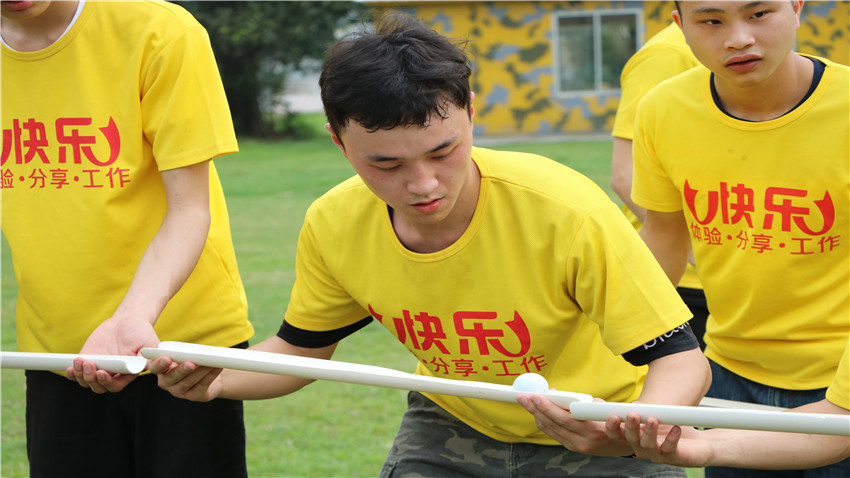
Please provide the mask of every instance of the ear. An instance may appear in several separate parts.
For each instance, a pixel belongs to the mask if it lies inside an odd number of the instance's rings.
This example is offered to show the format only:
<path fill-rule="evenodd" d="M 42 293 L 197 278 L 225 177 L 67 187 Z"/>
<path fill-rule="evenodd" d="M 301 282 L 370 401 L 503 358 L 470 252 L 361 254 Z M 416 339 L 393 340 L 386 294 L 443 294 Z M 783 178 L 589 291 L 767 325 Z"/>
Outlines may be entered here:
<path fill-rule="evenodd" d="M 469 111 L 470 117 L 471 121 L 474 117 L 475 112 L 473 104 L 475 96 L 475 93 L 471 91 L 470 94 Z"/>
<path fill-rule="evenodd" d="M 678 10 L 674 10 L 672 13 L 673 21 L 677 24 L 680 29 L 682 29 L 682 21 L 681 16 Z"/>
<path fill-rule="evenodd" d="M 797 0 L 792 2 L 792 7 L 794 10 L 796 18 L 796 27 L 798 30 L 800 26 L 800 22 L 804 0 Z"/>
<path fill-rule="evenodd" d="M 677 10 L 673 10 L 672 15 L 673 19 L 676 24 L 684 35 L 683 21 L 680 12 Z M 685 39 L 686 45 L 687 43 L 690 48 L 690 44 L 686 34 L 685 36 Z"/>
<path fill-rule="evenodd" d="M 334 132 L 329 123 L 326 123 L 324 126 L 325 128 L 331 135 L 332 140 L 334 143 L 340 150 L 343 156 L 347 158 L 346 151 L 344 145 L 339 137 Z"/>

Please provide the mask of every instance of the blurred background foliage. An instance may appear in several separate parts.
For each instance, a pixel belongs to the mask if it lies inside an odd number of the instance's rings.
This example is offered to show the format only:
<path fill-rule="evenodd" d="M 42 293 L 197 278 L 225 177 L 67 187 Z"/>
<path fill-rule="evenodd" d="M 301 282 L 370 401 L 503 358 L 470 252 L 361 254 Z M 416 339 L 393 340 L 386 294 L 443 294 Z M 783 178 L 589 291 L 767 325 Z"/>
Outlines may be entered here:
<path fill-rule="evenodd" d="M 298 136 L 299 131 L 293 119 L 296 114 L 290 111 L 281 96 L 286 82 L 287 75 L 307 64 L 319 65 L 326 49 L 337 39 L 352 28 L 369 21 L 368 8 L 359 3 L 344 1 L 289 1 L 285 2 L 205 1 L 176 1 L 189 11 L 208 31 L 221 75 L 237 135 L 261 138 L 274 138 Z"/>

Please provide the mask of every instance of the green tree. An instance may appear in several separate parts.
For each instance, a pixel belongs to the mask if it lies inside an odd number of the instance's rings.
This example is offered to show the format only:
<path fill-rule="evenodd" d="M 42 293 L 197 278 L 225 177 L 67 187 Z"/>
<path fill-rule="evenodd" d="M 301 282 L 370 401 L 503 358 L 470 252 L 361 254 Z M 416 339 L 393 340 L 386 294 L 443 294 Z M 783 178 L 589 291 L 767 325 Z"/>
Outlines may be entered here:
<path fill-rule="evenodd" d="M 288 69 L 296 68 L 307 59 L 321 59 L 324 52 L 336 39 L 338 31 L 362 19 L 367 9 L 359 3 L 334 1 L 184 1 L 179 3 L 192 13 L 208 31 L 219 68 L 237 134 L 258 137 L 268 137 L 287 132 L 275 126 L 275 119 L 269 110 L 269 99 L 275 98 L 283 90 Z"/>

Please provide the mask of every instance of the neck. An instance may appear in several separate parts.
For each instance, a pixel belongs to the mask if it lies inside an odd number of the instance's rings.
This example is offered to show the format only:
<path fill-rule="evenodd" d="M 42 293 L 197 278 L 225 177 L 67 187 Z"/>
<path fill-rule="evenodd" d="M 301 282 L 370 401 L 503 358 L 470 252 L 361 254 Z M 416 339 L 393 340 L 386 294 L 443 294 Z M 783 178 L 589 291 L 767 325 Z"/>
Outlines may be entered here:
<path fill-rule="evenodd" d="M 58 40 L 70 24 L 78 6 L 79 1 L 53 1 L 43 13 L 30 18 L 24 17 L 20 18 L 9 16 L 2 16 L 2 38 L 10 47 L 18 51 L 27 52 L 36 51 L 46 48 Z"/>
<path fill-rule="evenodd" d="M 813 73 L 813 66 L 810 60 L 791 51 L 788 57 L 771 76 L 758 83 L 739 85 L 725 81 L 718 75 L 714 75 L 714 85 L 723 108 L 730 114 L 736 117 L 751 121 L 767 121 L 780 117 L 795 107 L 805 96 L 811 84 Z"/>

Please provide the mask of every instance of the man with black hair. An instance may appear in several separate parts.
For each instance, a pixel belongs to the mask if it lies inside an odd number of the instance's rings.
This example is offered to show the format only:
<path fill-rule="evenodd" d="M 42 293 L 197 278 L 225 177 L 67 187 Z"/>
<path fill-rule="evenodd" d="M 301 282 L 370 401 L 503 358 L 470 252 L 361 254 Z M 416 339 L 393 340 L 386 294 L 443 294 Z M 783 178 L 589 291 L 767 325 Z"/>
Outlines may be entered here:
<path fill-rule="evenodd" d="M 472 147 L 473 96 L 469 85 L 470 63 L 463 49 L 408 15 L 390 14 L 378 21 L 375 31 L 348 35 L 329 49 L 319 82 L 331 138 L 358 174 L 322 195 L 308 210 L 297 246 L 296 281 L 280 333 L 253 347 L 258 350 L 329 359 L 340 340 L 376 319 L 419 359 L 416 374 L 508 384 L 524 372 L 541 373 L 555 389 L 588 393 L 606 400 L 695 405 L 710 383 L 706 360 L 685 323 L 691 315 L 632 227 L 599 187 L 569 168 L 539 156 Z M 380 476 L 532 476 L 567 472 L 574 476 L 685 476 L 682 470 L 623 457 L 633 453 L 625 440 L 609 440 L 602 422 L 580 422 L 541 395 L 522 395 L 519 404 L 410 392 L 409 406 Z M 188 361 L 175 367 L 167 357 L 151 362 L 162 386 L 180 397 L 204 401 L 214 397 L 269 398 L 294 392 L 311 380 L 204 368 Z"/>
<path fill-rule="evenodd" d="M 706 355 L 711 362 L 713 380 L 708 396 L 789 408 L 822 401 L 836 373 L 850 330 L 850 200 L 850 134 L 850 71 L 846 66 L 793 51 L 804 2 L 783 0 L 770 2 L 693 1 L 679 2 L 674 17 L 701 66 L 666 81 L 648 93 L 639 105 L 635 129 L 633 201 L 648 210 L 641 234 L 674 284 L 679 280 L 691 249 L 711 313 L 706 325 Z M 850 460 L 815 471 L 784 474 L 780 476 L 849 476 Z M 761 472 L 708 467 L 706 477 L 749 476 L 779 477 L 775 471 Z"/>

